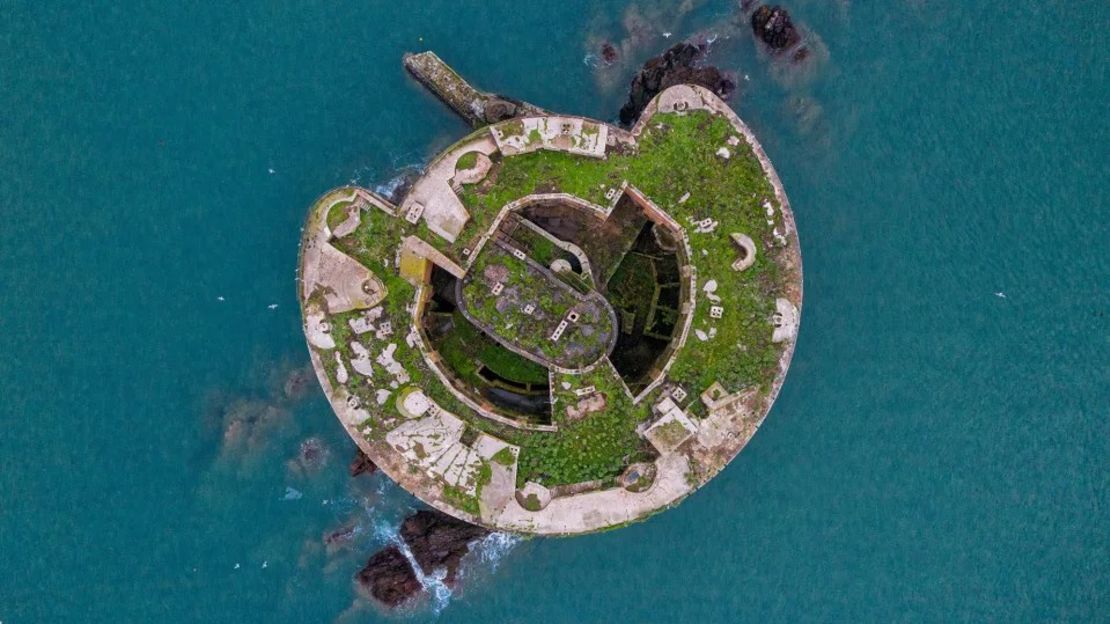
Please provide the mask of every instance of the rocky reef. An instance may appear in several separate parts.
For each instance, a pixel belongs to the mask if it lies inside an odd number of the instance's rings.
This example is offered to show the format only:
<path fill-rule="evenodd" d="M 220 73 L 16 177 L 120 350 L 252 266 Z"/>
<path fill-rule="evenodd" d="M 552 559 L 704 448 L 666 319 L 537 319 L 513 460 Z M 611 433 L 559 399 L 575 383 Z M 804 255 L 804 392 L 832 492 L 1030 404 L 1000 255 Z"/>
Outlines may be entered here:
<path fill-rule="evenodd" d="M 490 534 L 489 530 L 462 521 L 435 510 L 421 510 L 405 519 L 400 527 L 400 537 L 423 573 L 428 576 L 440 570 L 445 570 L 444 583 L 450 586 L 456 585 L 462 559 L 468 553 L 473 542 Z M 397 545 L 390 545 L 375 553 L 356 575 L 355 580 L 365 593 L 387 607 L 393 608 L 418 595 L 423 588 L 409 560 Z M 355 531 L 347 527 L 325 535 L 327 546 L 349 542 Z"/>
<path fill-rule="evenodd" d="M 318 437 L 313 436 L 302 441 L 296 456 L 290 463 L 291 471 L 302 474 L 313 474 L 318 472 L 327 465 L 330 455 L 330 451 L 322 440 Z"/>
<path fill-rule="evenodd" d="M 400 530 L 401 537 L 409 547 L 415 559 L 425 574 L 430 574 L 439 569 L 445 569 L 447 573 L 444 582 L 449 586 L 455 583 L 461 559 L 469 552 L 469 545 L 474 541 L 488 535 L 490 531 L 481 527 L 467 523 L 437 511 L 420 511 L 404 520 Z"/>
<path fill-rule="evenodd" d="M 375 600 L 388 607 L 397 607 L 421 591 L 422 586 L 408 560 L 397 546 L 389 546 L 371 556 L 367 563 L 356 575 L 355 579 L 360 588 Z"/>
<path fill-rule="evenodd" d="M 349 473 L 351 477 L 355 477 L 364 474 L 372 475 L 379 469 L 370 458 L 360 449 L 349 465 Z"/>
<path fill-rule="evenodd" d="M 759 7 L 752 13 L 751 22 L 753 33 L 773 51 L 780 51 L 792 47 L 800 41 L 801 37 L 791 20 L 788 11 L 779 6 L 770 6 L 764 5 Z"/>
<path fill-rule="evenodd" d="M 716 67 L 697 65 L 705 56 L 707 47 L 684 42 L 672 47 L 659 56 L 649 59 L 633 79 L 630 86 L 629 99 L 620 111 L 620 123 L 627 126 L 633 123 L 653 97 L 668 87 L 678 84 L 696 84 L 707 88 L 723 99 L 728 99 L 736 89 L 736 82 Z"/>
<path fill-rule="evenodd" d="M 772 61 L 769 68 L 772 78 L 780 84 L 792 89 L 796 89 L 812 81 L 829 59 L 829 51 L 820 36 L 801 23 L 797 23 L 787 9 L 777 5 L 763 5 L 755 0 L 740 0 L 741 19 L 750 26 L 756 44 Z"/>

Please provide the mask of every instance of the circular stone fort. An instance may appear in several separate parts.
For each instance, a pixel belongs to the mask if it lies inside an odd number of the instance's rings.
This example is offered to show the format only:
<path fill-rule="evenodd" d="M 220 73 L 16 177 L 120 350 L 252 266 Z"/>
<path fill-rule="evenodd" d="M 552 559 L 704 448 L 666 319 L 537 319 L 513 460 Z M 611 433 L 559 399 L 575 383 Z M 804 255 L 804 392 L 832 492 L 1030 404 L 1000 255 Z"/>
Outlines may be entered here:
<path fill-rule="evenodd" d="M 674 506 L 722 470 L 755 434 L 777 396 L 791 360 L 802 301 L 802 259 L 790 206 L 775 171 L 749 128 L 712 91 L 681 84 L 656 95 L 630 130 L 478 92 L 428 52 L 405 59 L 412 73 L 479 128 L 436 157 L 397 202 L 353 185 L 328 192 L 310 208 L 301 247 L 298 288 L 312 364 L 339 420 L 362 451 L 397 483 L 426 503 L 455 517 L 493 529 L 522 533 L 569 535 L 618 527 Z"/>

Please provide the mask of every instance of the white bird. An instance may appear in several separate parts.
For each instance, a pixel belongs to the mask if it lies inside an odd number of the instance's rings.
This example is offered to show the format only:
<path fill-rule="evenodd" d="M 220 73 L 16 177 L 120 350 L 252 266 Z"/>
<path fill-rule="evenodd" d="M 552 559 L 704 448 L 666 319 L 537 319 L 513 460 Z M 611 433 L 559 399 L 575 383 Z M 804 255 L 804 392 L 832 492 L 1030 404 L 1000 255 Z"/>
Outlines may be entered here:
<path fill-rule="evenodd" d="M 261 567 L 264 569 L 268 567 L 268 561 L 264 561 Z"/>
<path fill-rule="evenodd" d="M 268 168 L 269 175 L 270 174 L 274 174 L 275 172 L 276 171 L 272 168 Z"/>
<path fill-rule="evenodd" d="M 663 32 L 662 35 L 665 38 L 670 38 L 672 34 L 671 32 Z"/>
<path fill-rule="evenodd" d="M 1006 294 L 1003 292 L 999 291 L 999 292 L 994 293 L 996 297 L 1002 298 L 1006 298 Z"/>
<path fill-rule="evenodd" d="M 268 309 L 273 310 L 279 307 L 278 304 L 274 303 L 274 304 L 267 305 Z"/>
<path fill-rule="evenodd" d="M 226 300 L 225 299 L 223 296 L 219 296 L 218 295 L 217 300 L 222 302 Z"/>
<path fill-rule="evenodd" d="M 240 568 L 240 564 L 238 563 L 237 562 L 234 566 L 234 569 L 238 569 Z"/>

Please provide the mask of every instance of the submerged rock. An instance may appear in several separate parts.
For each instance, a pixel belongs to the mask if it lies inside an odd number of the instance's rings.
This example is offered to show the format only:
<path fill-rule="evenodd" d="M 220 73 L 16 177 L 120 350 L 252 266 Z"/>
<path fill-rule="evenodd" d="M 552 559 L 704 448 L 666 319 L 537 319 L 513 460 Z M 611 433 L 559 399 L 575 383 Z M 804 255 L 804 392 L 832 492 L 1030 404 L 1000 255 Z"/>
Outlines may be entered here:
<path fill-rule="evenodd" d="M 304 398 L 312 388 L 312 383 L 315 378 L 314 372 L 311 366 L 296 368 L 289 372 L 283 384 L 283 391 L 285 398 L 293 401 L 297 401 Z"/>
<path fill-rule="evenodd" d="M 238 454 L 254 454 L 269 444 L 285 430 L 290 414 L 287 410 L 269 401 L 255 399 L 239 398 L 220 408 L 223 431 L 223 439 L 221 454 L 226 457 Z"/>
<path fill-rule="evenodd" d="M 355 579 L 361 589 L 371 597 L 384 605 L 392 608 L 398 606 L 417 594 L 422 590 L 422 586 L 408 560 L 397 546 L 390 546 L 372 555 L 366 565 L 356 574 Z"/>
<path fill-rule="evenodd" d="M 704 58 L 706 47 L 683 42 L 673 46 L 661 55 L 648 60 L 633 79 L 630 86 L 629 101 L 620 109 L 620 122 L 627 126 L 634 122 L 653 97 L 663 90 L 673 85 L 687 83 L 696 84 L 707 88 L 723 99 L 730 98 L 737 84 L 716 67 L 695 65 Z"/>
<path fill-rule="evenodd" d="M 612 43 L 606 41 L 601 45 L 600 52 L 600 57 L 602 61 L 606 66 L 611 65 L 619 59 L 619 53 L 617 49 Z"/>
<path fill-rule="evenodd" d="M 791 20 L 789 13 L 779 6 L 768 6 L 764 5 L 755 10 L 751 18 L 751 25 L 754 34 L 773 50 L 778 51 L 791 47 L 800 41 L 801 37 Z M 794 59 L 799 61 L 804 59 L 804 54 L 801 59 Z"/>
<path fill-rule="evenodd" d="M 299 451 L 296 460 L 298 466 L 303 472 L 313 473 L 317 472 L 326 465 L 330 452 L 322 440 L 317 437 L 311 437 L 306 439 L 300 444 Z"/>
<path fill-rule="evenodd" d="M 442 568 L 446 569 L 445 583 L 449 585 L 454 584 L 461 559 L 469 552 L 469 546 L 471 542 L 489 535 L 490 531 L 481 527 L 462 521 L 437 511 L 422 510 L 407 518 L 403 523 L 400 530 L 400 536 L 408 546 L 414 558 L 425 574 L 431 574 L 436 570 Z"/>
<path fill-rule="evenodd" d="M 351 462 L 349 466 L 349 473 L 352 478 L 362 474 L 374 474 L 378 469 L 377 465 L 359 448 L 355 457 Z"/>
<path fill-rule="evenodd" d="M 361 531 L 360 526 L 356 523 L 351 522 L 335 529 L 325 532 L 322 537 L 322 542 L 326 547 L 328 552 L 332 553 L 338 550 L 347 548 L 352 546 L 354 539 Z"/>

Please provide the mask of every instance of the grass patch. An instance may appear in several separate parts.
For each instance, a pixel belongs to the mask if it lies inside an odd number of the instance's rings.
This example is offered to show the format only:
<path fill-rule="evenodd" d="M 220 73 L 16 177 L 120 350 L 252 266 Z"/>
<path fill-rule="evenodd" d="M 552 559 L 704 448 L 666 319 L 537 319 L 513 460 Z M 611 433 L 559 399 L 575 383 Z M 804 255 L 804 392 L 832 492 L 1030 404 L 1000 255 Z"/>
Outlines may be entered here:
<path fill-rule="evenodd" d="M 634 428 L 649 415 L 647 403 L 633 406 L 620 380 L 609 366 L 604 364 L 595 368 L 591 373 L 580 375 L 556 374 L 554 379 L 556 399 L 553 411 L 560 430 L 557 434 L 532 435 L 521 450 L 518 466 L 518 485 L 531 480 L 548 486 L 609 478 L 618 475 L 635 455 L 640 445 L 640 438 Z M 606 406 L 603 411 L 592 413 L 573 423 L 566 418 L 566 408 L 582 400 L 574 391 L 592 385 L 606 397 Z M 563 382 L 570 384 L 570 389 L 562 387 Z"/>
<path fill-rule="evenodd" d="M 483 364 L 500 377 L 522 384 L 546 384 L 548 380 L 548 369 L 503 347 L 484 334 L 460 313 L 456 312 L 453 317 L 454 321 L 454 330 L 446 335 L 436 346 L 445 364 L 465 381 L 474 385 L 480 385 L 484 383 L 478 373 Z"/>
<path fill-rule="evenodd" d="M 492 456 L 491 460 L 501 465 L 508 467 L 512 466 L 515 461 L 514 455 L 509 447 L 503 448 Z"/>
<path fill-rule="evenodd" d="M 347 210 L 352 205 L 353 201 L 340 201 L 335 204 L 329 209 L 327 217 L 327 222 L 329 229 L 334 230 L 347 219 Z"/>
<path fill-rule="evenodd" d="M 477 152 L 467 152 L 460 157 L 456 162 L 456 171 L 460 171 L 472 169 L 477 165 Z"/>
<path fill-rule="evenodd" d="M 594 336 L 610 335 L 613 330 L 610 317 L 596 301 L 579 307 L 582 317 L 579 322 L 568 326 L 559 342 L 550 340 L 551 334 L 572 308 L 581 302 L 567 289 L 523 260 L 519 259 L 494 244 L 484 249 L 472 268 L 473 276 L 464 282 L 463 291 L 468 313 L 489 331 L 505 341 L 531 354 L 543 356 L 561 366 L 574 367 L 594 361 L 600 356 L 599 344 L 590 344 L 580 335 L 582 327 L 588 324 L 594 328 Z M 503 290 L 496 296 L 492 291 L 493 281 L 486 277 L 486 273 L 499 274 Z M 576 350 L 567 349 L 572 340 L 583 346 Z M 536 306 L 531 314 L 525 312 L 524 307 L 529 304 Z"/>
<path fill-rule="evenodd" d="M 541 501 L 535 493 L 531 493 L 520 501 L 523 508 L 529 511 L 535 512 L 541 510 Z"/>
<path fill-rule="evenodd" d="M 442 495 L 445 500 L 454 506 L 475 516 L 479 516 L 480 511 L 478 496 L 472 496 L 460 488 L 455 486 L 445 485 L 442 489 Z"/>

